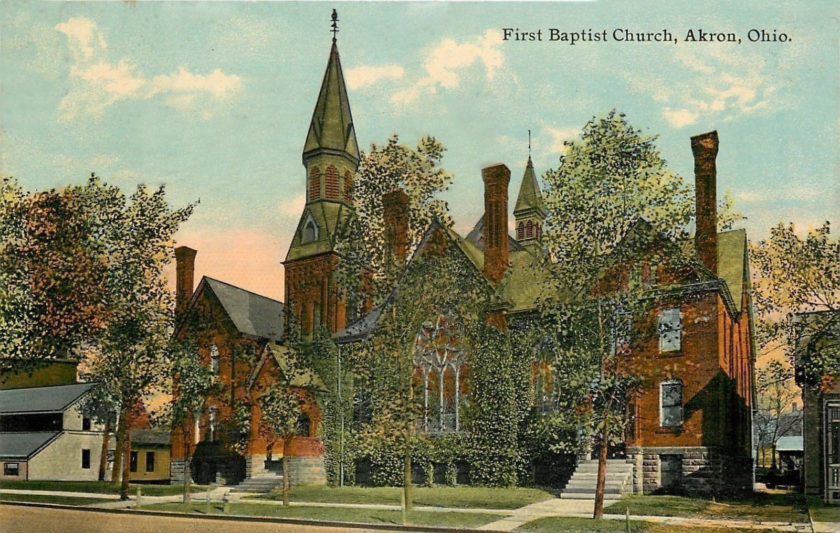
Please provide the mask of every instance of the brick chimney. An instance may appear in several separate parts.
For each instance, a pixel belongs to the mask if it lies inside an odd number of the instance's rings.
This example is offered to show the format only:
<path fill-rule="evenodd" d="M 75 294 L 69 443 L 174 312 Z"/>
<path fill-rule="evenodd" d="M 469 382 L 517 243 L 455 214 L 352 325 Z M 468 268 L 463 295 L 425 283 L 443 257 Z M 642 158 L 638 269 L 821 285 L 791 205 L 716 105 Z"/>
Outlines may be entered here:
<path fill-rule="evenodd" d="M 703 264 L 713 273 L 717 276 L 717 230 L 716 207 L 716 156 L 718 152 L 718 135 L 715 131 L 691 137 L 691 144 L 695 165 L 695 193 L 696 197 L 695 210 L 696 227 L 695 232 L 695 244 L 698 255 Z"/>
<path fill-rule="evenodd" d="M 386 245 L 390 250 L 393 255 L 394 259 L 397 263 L 403 263 L 407 256 L 409 247 L 408 236 L 409 212 L 409 197 L 401 188 L 387 193 L 383 197 L 383 212 L 385 228 Z"/>
<path fill-rule="evenodd" d="M 510 171 L 506 165 L 500 163 L 483 168 L 482 173 L 485 189 L 484 258 L 484 273 L 488 280 L 494 285 L 498 284 L 504 276 L 509 264 L 508 247 L 508 186 L 510 178 Z"/>
<path fill-rule="evenodd" d="M 192 295 L 194 284 L 194 267 L 197 251 L 184 245 L 175 249 L 176 265 L 176 314 L 181 313 L 184 309 Z"/>

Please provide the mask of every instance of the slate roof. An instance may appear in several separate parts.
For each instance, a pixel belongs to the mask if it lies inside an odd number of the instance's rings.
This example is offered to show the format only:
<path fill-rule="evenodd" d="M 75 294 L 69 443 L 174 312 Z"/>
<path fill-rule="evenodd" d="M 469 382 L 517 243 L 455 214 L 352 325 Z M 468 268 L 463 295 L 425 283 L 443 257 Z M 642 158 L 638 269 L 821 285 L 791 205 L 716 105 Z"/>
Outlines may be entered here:
<path fill-rule="evenodd" d="M 545 216 L 545 210 L 541 193 L 530 156 L 528 157 L 526 167 L 520 187 L 514 210 L 514 214 L 520 213 L 523 214 L 530 210 L 534 210 Z"/>
<path fill-rule="evenodd" d="M 304 370 L 297 373 L 291 381 L 290 386 L 326 391 L 327 387 L 317 374 L 311 370 Z M 286 346 L 273 343 L 269 343 L 266 348 L 277 364 L 281 372 L 286 373 L 288 366 L 286 354 L 290 349 Z"/>
<path fill-rule="evenodd" d="M 317 254 L 329 252 L 334 250 L 337 238 L 343 232 L 353 213 L 352 209 L 341 203 L 326 201 L 319 201 L 307 205 L 301 217 L 285 260 L 290 261 L 303 257 L 310 257 Z M 318 236 L 313 242 L 303 242 L 303 228 L 309 218 L 310 214 L 318 229 Z"/>
<path fill-rule="evenodd" d="M 4 433 L 0 433 L 0 457 L 7 458 L 15 458 L 26 459 L 33 456 L 41 449 L 59 435 L 62 432 L 8 432 Z"/>
<path fill-rule="evenodd" d="M 725 281 L 732 296 L 736 311 L 741 311 L 742 300 L 741 296 L 745 282 L 749 284 L 749 277 L 747 257 L 746 232 L 742 229 L 717 233 L 717 258 L 718 276 Z"/>
<path fill-rule="evenodd" d="M 63 411 L 96 385 L 96 383 L 75 383 L 77 384 L 4 390 L 0 390 L 0 415 L 32 413 L 55 413 Z"/>
<path fill-rule="evenodd" d="M 230 284 L 205 276 L 202 280 L 212 291 L 218 299 L 239 332 L 258 337 L 279 340 L 283 333 L 283 303 L 279 301 L 245 290 Z"/>
<path fill-rule="evenodd" d="M 336 43 L 333 41 L 328 62 L 304 147 L 303 154 L 304 160 L 310 152 L 321 150 L 343 152 L 358 161 L 359 153 L 347 93 Z"/>
<path fill-rule="evenodd" d="M 150 446 L 170 446 L 170 431 L 163 431 L 143 429 L 135 429 L 131 431 L 130 438 L 132 445 L 136 444 Z"/>
<path fill-rule="evenodd" d="M 466 240 L 472 244 L 483 254 L 484 248 L 484 239 L 485 215 L 482 215 L 471 231 L 466 235 Z M 525 248 L 521 245 L 512 237 L 508 233 L 508 247 L 509 251 L 524 250 Z M 483 262 L 483 255 L 482 256 L 482 264 Z"/>

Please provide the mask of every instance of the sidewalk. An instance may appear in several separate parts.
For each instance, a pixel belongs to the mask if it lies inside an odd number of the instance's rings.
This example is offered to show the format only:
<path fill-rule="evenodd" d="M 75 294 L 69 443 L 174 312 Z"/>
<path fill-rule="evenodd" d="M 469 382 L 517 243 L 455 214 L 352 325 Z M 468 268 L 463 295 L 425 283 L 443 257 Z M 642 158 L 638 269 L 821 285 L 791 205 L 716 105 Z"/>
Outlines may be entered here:
<path fill-rule="evenodd" d="M 427 506 L 415 506 L 414 510 L 423 511 L 482 513 L 500 515 L 500 519 L 480 527 L 479 530 L 511 531 L 531 521 L 551 516 L 588 518 L 592 517 L 593 501 L 554 498 L 515 509 L 458 508 Z M 756 522 L 748 520 L 717 519 L 632 515 L 630 519 L 670 525 L 695 527 L 703 526 L 762 530 L 811 532 L 811 523 L 767 522 Z M 131 495 L 128 501 L 119 501 L 119 495 L 109 494 L 9 489 L 0 489 L 0 493 L 11 494 L 33 494 L 115 500 L 90 504 L 83 507 L 106 509 L 133 509 L 136 505 L 136 495 Z M 194 503 L 202 503 L 209 497 L 211 501 L 218 502 L 226 498 L 231 502 L 270 505 L 282 505 L 282 501 L 254 498 L 255 494 L 247 493 L 234 493 L 225 487 L 218 487 L 210 491 L 196 492 L 191 494 Z M 374 504 L 363 504 L 291 501 L 292 506 L 378 509 L 385 510 L 400 510 L 400 505 Z M 141 496 L 141 506 L 163 503 L 178 503 L 182 501 L 182 493 L 165 496 Z M 814 533 L 826 532 L 835 533 L 840 531 L 840 523 L 813 522 Z M 625 520 L 625 515 L 604 514 L 604 519 Z M 616 500 L 607 500 L 606 505 Z"/>

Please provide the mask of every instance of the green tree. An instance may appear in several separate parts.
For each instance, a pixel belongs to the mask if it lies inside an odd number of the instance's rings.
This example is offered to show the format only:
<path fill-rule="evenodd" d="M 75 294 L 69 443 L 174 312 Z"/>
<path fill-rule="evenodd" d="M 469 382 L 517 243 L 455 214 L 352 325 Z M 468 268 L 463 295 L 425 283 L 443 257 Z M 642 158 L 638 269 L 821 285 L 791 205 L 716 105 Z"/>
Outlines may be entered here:
<path fill-rule="evenodd" d="M 202 364 L 198 356 L 197 346 L 193 342 L 172 340 L 169 346 L 169 358 L 171 362 L 171 371 L 170 378 L 173 385 L 169 416 L 171 431 L 181 431 L 184 448 L 183 503 L 189 504 L 191 500 L 189 467 L 193 452 L 191 429 L 194 420 L 198 419 L 205 408 L 209 397 L 220 392 L 222 386 L 209 368 Z"/>
<path fill-rule="evenodd" d="M 191 214 L 193 206 L 172 210 L 167 204 L 164 189 L 151 190 L 141 185 L 129 196 L 93 175 L 85 184 L 43 192 L 25 193 L 13 179 L 4 179 L 0 209 L 0 236 L 3 240 L 0 250 L 0 330 L 0 346 L 17 357 L 15 365 L 52 357 L 83 358 L 91 379 L 102 384 L 117 416 L 117 455 L 123 452 L 122 498 L 128 498 L 128 455 L 130 424 L 151 386 L 162 382 L 168 373 L 167 347 L 172 325 L 172 298 L 162 271 L 171 258 L 173 234 Z"/>
<path fill-rule="evenodd" d="M 568 142 L 557 167 L 544 173 L 547 219 L 542 243 L 546 251 L 543 266 L 551 273 L 543 283 L 542 309 L 544 334 L 556 348 L 549 354 L 558 404 L 571 416 L 589 412 L 589 424 L 597 430 L 600 453 L 594 516 L 601 518 L 607 442 L 620 439 L 627 417 L 627 404 L 640 383 L 627 364 L 627 340 L 656 334 L 655 327 L 644 318 L 650 305 L 638 266 L 643 260 L 677 269 L 690 262 L 692 255 L 687 229 L 693 213 L 691 189 L 680 176 L 669 170 L 655 143 L 656 138 L 630 125 L 623 114 L 614 111 L 588 121 L 578 139 Z M 724 198 L 718 225 L 726 228 L 741 216 L 732 209 L 731 199 Z M 559 426 L 568 426 L 568 417 L 560 417 Z"/>
<path fill-rule="evenodd" d="M 760 319 L 758 331 L 760 342 L 765 345 L 782 340 L 789 363 L 794 363 L 798 339 L 808 338 L 808 358 L 801 362 L 802 377 L 809 385 L 817 384 L 825 376 L 840 377 L 840 240 L 831 237 L 829 222 L 809 232 L 804 239 L 798 236 L 793 224 L 780 223 L 771 229 L 769 238 L 760 241 L 751 247 L 751 262 L 754 276 L 753 289 L 754 302 Z M 810 313 L 809 320 L 797 320 L 798 313 Z"/>

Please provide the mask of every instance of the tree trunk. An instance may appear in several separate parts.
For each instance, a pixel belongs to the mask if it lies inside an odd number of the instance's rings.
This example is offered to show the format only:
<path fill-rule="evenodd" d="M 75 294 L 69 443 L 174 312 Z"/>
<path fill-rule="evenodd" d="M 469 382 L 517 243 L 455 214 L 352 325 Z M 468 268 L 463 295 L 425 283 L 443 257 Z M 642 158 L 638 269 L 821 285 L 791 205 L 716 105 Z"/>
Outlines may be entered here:
<path fill-rule="evenodd" d="M 404 489 L 405 508 L 407 512 L 412 509 L 412 481 L 411 476 L 412 472 L 411 461 L 411 454 L 409 446 L 407 442 L 405 449 L 404 464 L 404 484 L 403 491 Z"/>
<path fill-rule="evenodd" d="M 283 443 L 282 472 L 283 470 L 283 490 L 282 490 L 283 506 L 290 506 L 290 483 L 288 467 L 288 452 L 291 439 L 289 438 L 284 438 Z"/>
<path fill-rule="evenodd" d="M 120 500 L 129 500 L 130 459 L 131 455 L 130 430 L 124 417 L 120 424 L 123 443 L 123 463 L 122 476 L 120 490 Z"/>
<path fill-rule="evenodd" d="M 182 428 L 182 432 L 184 436 L 184 460 L 183 483 L 183 503 L 187 505 L 191 504 L 191 492 L 190 494 L 191 485 L 190 481 L 191 475 L 191 462 L 190 443 L 192 436 L 189 430 L 187 429 L 189 426 L 185 424 Z"/>
<path fill-rule="evenodd" d="M 122 482 L 120 485 L 120 500 L 128 500 L 128 478 L 131 477 L 131 431 L 128 427 L 128 423 L 124 425 L 127 427 L 123 430 L 123 471 Z"/>
<path fill-rule="evenodd" d="M 115 485 L 119 482 L 122 465 L 123 449 L 123 438 L 121 426 L 125 417 L 126 412 L 122 411 L 118 414 L 119 418 L 116 422 L 115 443 L 115 453 L 110 482 Z"/>
<path fill-rule="evenodd" d="M 599 452 L 599 456 L 597 480 L 594 507 L 594 519 L 601 519 L 603 514 L 603 508 L 605 481 L 608 442 L 609 416 L 605 412 L 601 441 L 601 446 Z"/>
<path fill-rule="evenodd" d="M 107 459 L 110 436 L 110 432 L 112 431 L 112 422 L 109 417 L 106 421 L 104 430 L 102 447 L 101 449 L 98 479 L 100 482 L 104 481 L 107 467 Z"/>
<path fill-rule="evenodd" d="M 774 442 L 771 448 L 771 468 L 772 470 L 776 470 L 777 468 L 776 451 L 776 443 Z"/>

